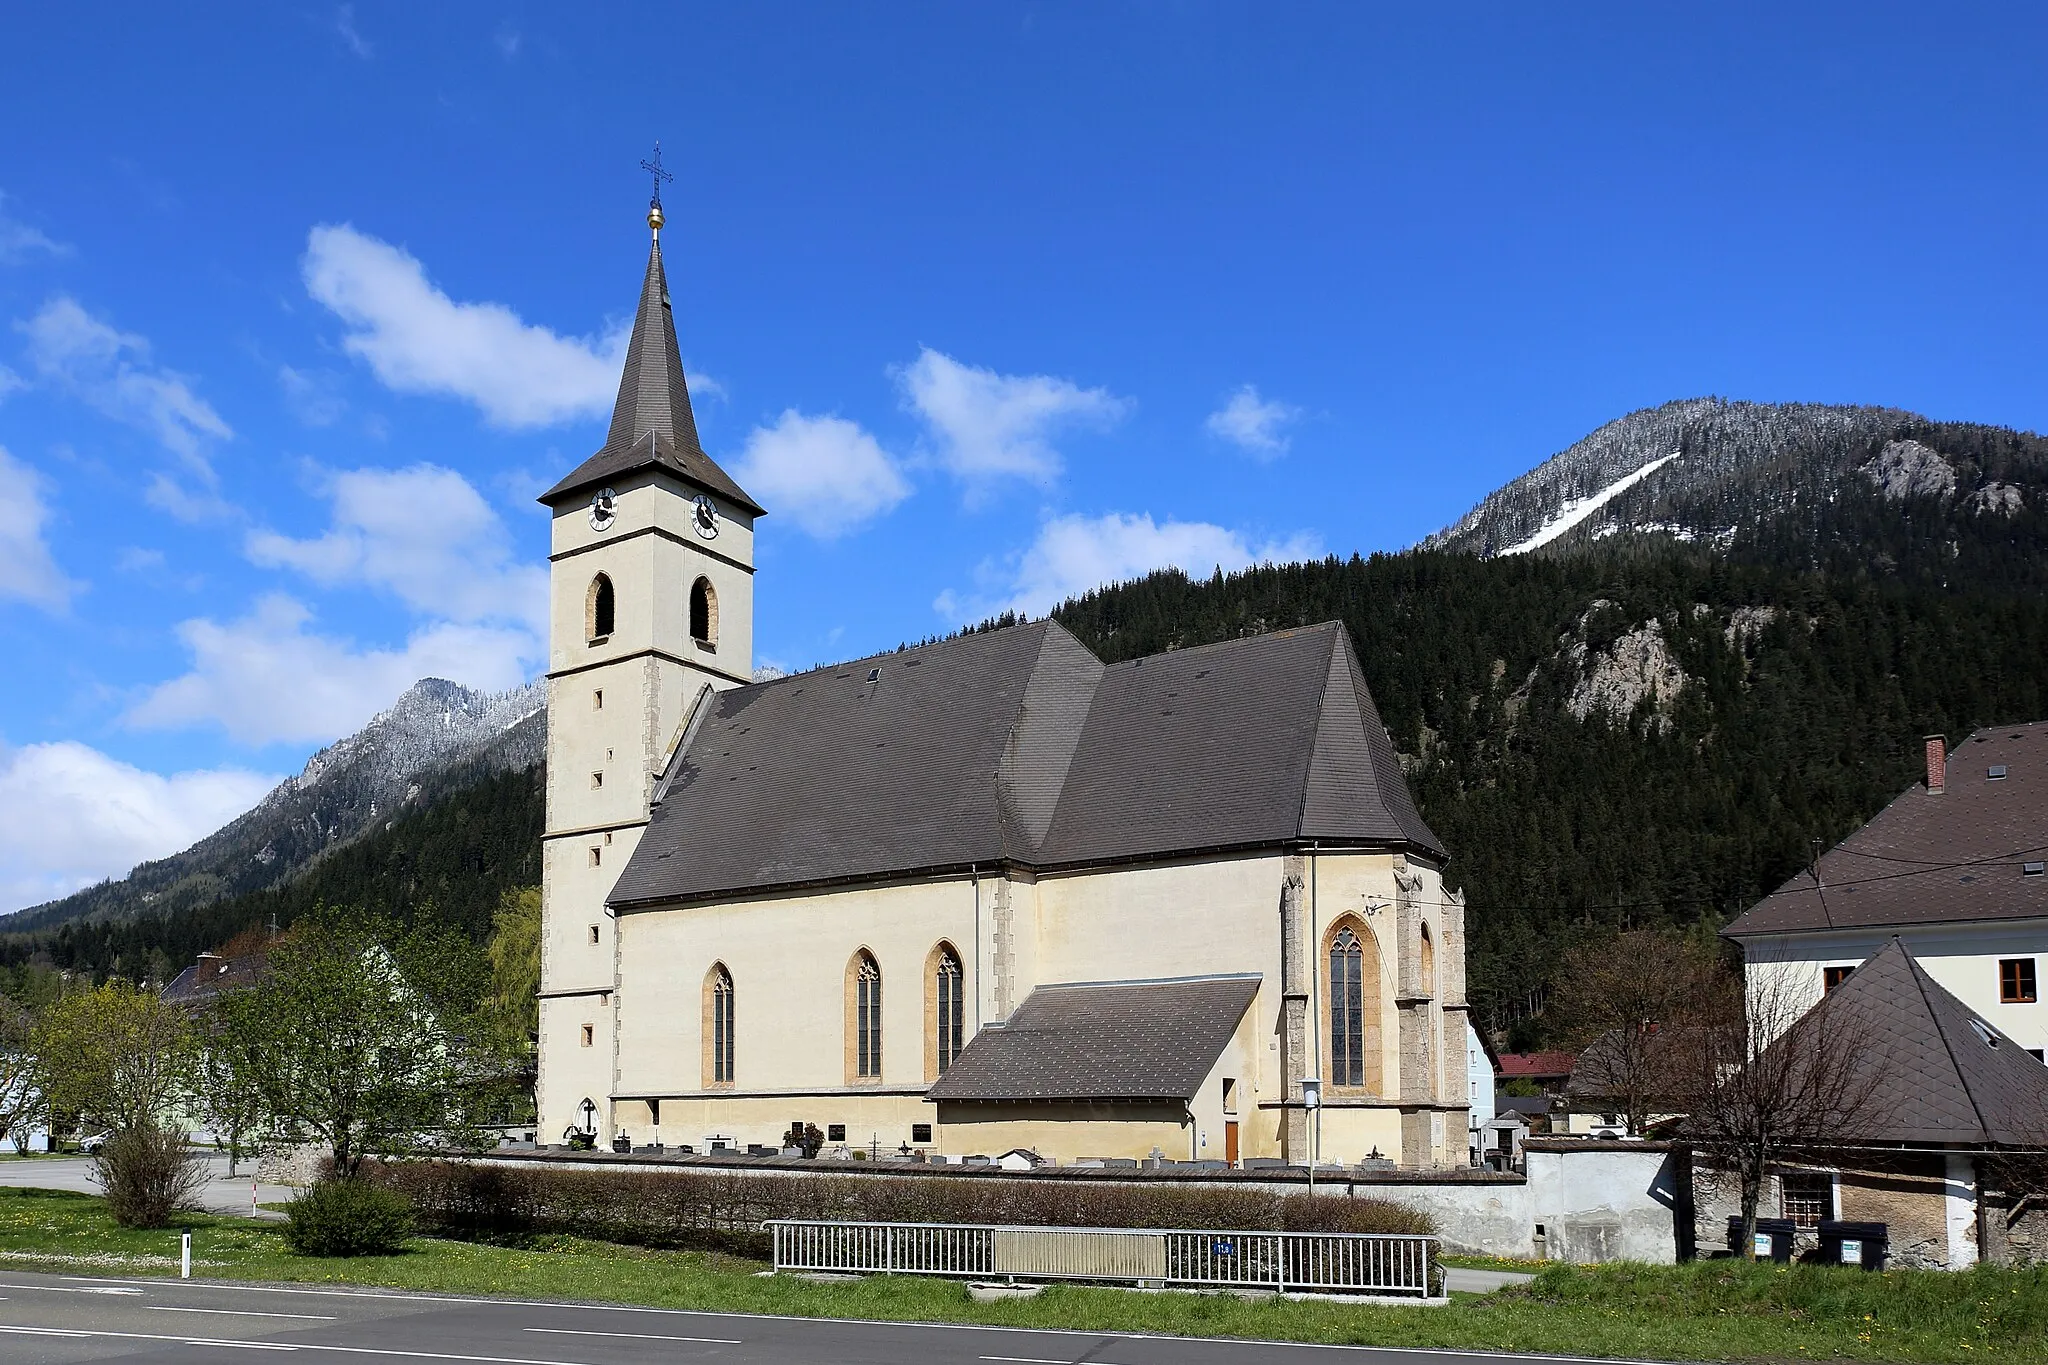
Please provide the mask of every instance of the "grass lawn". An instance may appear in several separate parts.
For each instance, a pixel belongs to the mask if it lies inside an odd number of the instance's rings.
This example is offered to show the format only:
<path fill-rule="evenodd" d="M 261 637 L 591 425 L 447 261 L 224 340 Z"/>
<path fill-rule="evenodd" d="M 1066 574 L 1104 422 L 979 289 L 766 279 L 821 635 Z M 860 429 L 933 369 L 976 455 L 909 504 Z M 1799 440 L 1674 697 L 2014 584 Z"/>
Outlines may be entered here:
<path fill-rule="evenodd" d="M 514 1248 L 418 1238 L 406 1254 L 348 1261 L 292 1256 L 276 1224 L 194 1214 L 169 1231 L 137 1232 L 118 1228 L 91 1195 L 0 1188 L 0 1267 L 121 1276 L 176 1274 L 180 1229 L 194 1232 L 195 1276 L 282 1282 L 311 1282 L 809 1316 L 972 1322 L 1019 1326 L 1403 1346 L 1465 1347 L 1688 1360 L 2048 1361 L 2048 1268 L 2015 1271 L 1987 1268 L 1960 1275 L 1710 1262 L 1681 1267 L 1547 1267 L 1533 1284 L 1487 1296 L 1458 1295 L 1447 1309 L 1243 1300 L 1226 1296 L 1142 1293 L 1061 1285 L 1034 1299 L 975 1306 L 957 1282 L 900 1277 L 831 1285 L 757 1276 L 758 1263 L 708 1254 L 646 1251 L 557 1237 Z"/>

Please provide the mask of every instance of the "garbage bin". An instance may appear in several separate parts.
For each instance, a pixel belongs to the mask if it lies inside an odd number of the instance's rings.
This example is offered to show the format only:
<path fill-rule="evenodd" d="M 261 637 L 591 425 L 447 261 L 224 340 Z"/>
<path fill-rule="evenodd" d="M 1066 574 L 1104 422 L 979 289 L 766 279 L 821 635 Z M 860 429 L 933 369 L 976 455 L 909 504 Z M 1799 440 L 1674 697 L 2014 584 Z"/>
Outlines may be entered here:
<path fill-rule="evenodd" d="M 1758 1218 L 1755 1224 L 1755 1259 L 1786 1263 L 1790 1261 L 1793 1253 L 1795 1226 L 1790 1220 Z M 1741 1256 L 1743 1252 L 1742 1237 L 1742 1218 L 1738 1215 L 1731 1215 L 1728 1219 L 1727 1241 L 1731 1255 Z"/>
<path fill-rule="evenodd" d="M 1822 1259 L 1829 1264 L 1856 1266 L 1873 1271 L 1882 1270 L 1888 1249 L 1888 1225 L 1881 1222 L 1861 1222 L 1834 1220 L 1824 1220 L 1819 1225 L 1819 1231 Z"/>

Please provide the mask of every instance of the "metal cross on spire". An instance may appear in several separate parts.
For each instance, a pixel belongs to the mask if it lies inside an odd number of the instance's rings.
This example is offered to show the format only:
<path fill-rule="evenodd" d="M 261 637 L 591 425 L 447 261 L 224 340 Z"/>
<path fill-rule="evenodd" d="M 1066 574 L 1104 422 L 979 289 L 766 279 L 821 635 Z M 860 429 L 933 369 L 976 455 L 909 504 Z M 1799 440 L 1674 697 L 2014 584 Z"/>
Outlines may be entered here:
<path fill-rule="evenodd" d="M 662 167 L 660 145 L 657 140 L 652 160 L 644 159 L 639 162 L 640 167 L 651 174 L 654 180 L 650 207 L 656 209 L 661 207 L 660 193 L 662 184 L 673 181 L 673 175 Z"/>

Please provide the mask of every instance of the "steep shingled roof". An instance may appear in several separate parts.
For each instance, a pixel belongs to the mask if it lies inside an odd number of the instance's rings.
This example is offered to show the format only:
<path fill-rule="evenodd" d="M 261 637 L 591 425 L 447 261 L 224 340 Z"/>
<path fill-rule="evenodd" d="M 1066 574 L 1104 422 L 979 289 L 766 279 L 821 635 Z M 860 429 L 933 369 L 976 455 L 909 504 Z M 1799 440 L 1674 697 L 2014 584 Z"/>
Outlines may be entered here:
<path fill-rule="evenodd" d="M 1864 1065 L 1874 1069 L 1873 1130 L 1856 1135 L 1859 1141 L 1920 1144 L 2048 1146 L 2048 1068 L 1975 1014 L 1957 998 L 1932 980 L 1896 937 L 1825 997 L 1808 1018 L 1818 1018 L 1831 1034 L 1855 1039 Z"/>
<path fill-rule="evenodd" d="M 612 421 L 603 447 L 538 498 L 547 505 L 643 468 L 661 467 L 760 516 L 764 511 L 701 448 L 676 337 L 658 239 L 651 248 Z"/>
<path fill-rule="evenodd" d="M 926 1094 L 934 1101 L 1143 1100 L 1191 1100 L 1258 992 L 1261 977 L 1254 974 L 1173 980 L 1049 985 L 1035 989 L 1005 1025 L 979 1032 Z"/>
<path fill-rule="evenodd" d="M 1065 629 L 1049 621 L 988 631 L 719 693 L 670 766 L 649 827 L 609 897 L 619 907 L 1004 863 L 1049 869 L 1211 851 L 1300 845 L 1403 848 L 1441 859 L 1443 848 L 1417 815 L 1341 624 L 1332 623 L 1149 657 L 1106 668 Z"/>
<path fill-rule="evenodd" d="M 1818 860 L 1818 879 L 1802 871 L 1735 920 L 1725 932 L 1732 938 L 1797 931 L 2048 917 L 2048 875 L 2025 875 L 2025 862 L 2048 860 L 2048 722 L 1981 729 L 1948 756 L 1945 790 L 1937 795 L 1918 783 Z M 1990 777 L 1993 767 L 2003 767 L 2005 776 Z"/>

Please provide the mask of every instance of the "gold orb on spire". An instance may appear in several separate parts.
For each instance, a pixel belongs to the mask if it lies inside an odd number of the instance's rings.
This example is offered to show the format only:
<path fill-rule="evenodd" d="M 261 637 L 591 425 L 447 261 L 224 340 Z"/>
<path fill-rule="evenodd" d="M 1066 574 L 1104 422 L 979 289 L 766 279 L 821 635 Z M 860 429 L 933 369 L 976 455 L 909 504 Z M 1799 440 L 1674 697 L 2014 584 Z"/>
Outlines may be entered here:
<path fill-rule="evenodd" d="M 660 203 L 657 199 L 650 204 L 647 219 L 649 227 L 657 232 L 661 229 L 665 221 Z"/>

